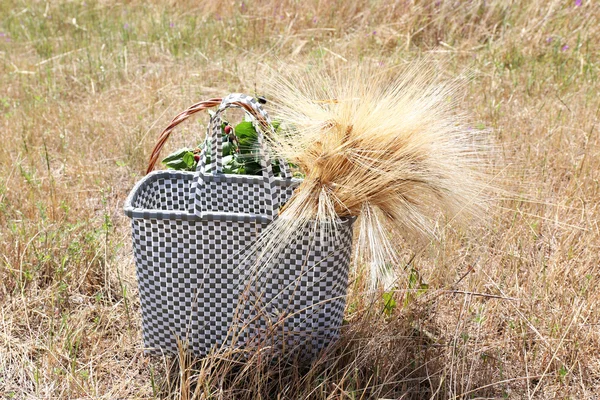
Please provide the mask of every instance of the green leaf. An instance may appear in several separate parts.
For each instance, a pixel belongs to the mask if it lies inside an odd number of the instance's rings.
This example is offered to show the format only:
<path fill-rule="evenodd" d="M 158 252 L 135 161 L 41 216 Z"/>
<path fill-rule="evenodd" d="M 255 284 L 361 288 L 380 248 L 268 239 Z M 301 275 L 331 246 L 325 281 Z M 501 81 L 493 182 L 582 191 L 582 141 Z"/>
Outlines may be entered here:
<path fill-rule="evenodd" d="M 236 147 L 234 143 L 227 141 L 223 143 L 222 150 L 222 155 L 225 156 L 229 156 L 234 154 L 236 149 L 234 148 Z"/>
<path fill-rule="evenodd" d="M 166 162 L 165 165 L 167 168 L 175 170 L 187 170 L 188 166 L 187 165 L 183 160 L 184 159 L 176 159 L 178 160 L 174 160 Z"/>
<path fill-rule="evenodd" d="M 569 371 L 568 370 L 564 365 L 562 365 L 558 372 L 559 372 L 559 376 L 563 379 L 566 377 Z"/>
<path fill-rule="evenodd" d="M 239 168 L 243 166 L 242 165 L 236 161 L 235 157 L 234 155 L 230 155 L 223 158 L 223 173 L 230 174 L 235 174 L 239 173 Z"/>
<path fill-rule="evenodd" d="M 411 289 L 415 288 L 419 279 L 418 271 L 414 269 L 411 269 L 409 276 L 408 286 L 410 290 Z"/>
<path fill-rule="evenodd" d="M 183 148 L 176 151 L 172 153 L 162 161 L 167 168 L 177 170 L 193 170 L 195 166 L 194 154 L 191 150 L 187 148 Z"/>
<path fill-rule="evenodd" d="M 257 134 L 257 133 L 252 123 L 248 121 L 244 121 L 235 126 L 234 130 L 237 137 L 240 138 L 252 137 L 256 138 Z"/>
<path fill-rule="evenodd" d="M 384 292 L 382 296 L 382 297 L 384 301 L 384 307 L 383 311 L 388 317 L 392 315 L 397 305 L 396 301 L 393 297 L 394 292 Z"/>
<path fill-rule="evenodd" d="M 162 163 L 165 164 L 170 161 L 182 159 L 186 152 L 191 152 L 191 149 L 187 148 L 182 148 L 170 154 L 162 160 Z"/>
<path fill-rule="evenodd" d="M 272 169 L 273 173 L 275 176 L 279 175 L 281 171 L 280 172 L 280 168 L 278 164 L 273 164 L 272 162 Z"/>
<path fill-rule="evenodd" d="M 246 161 L 244 164 L 246 172 L 246 174 L 251 175 L 260 175 L 262 170 L 262 168 L 259 164 L 254 161 Z"/>
<path fill-rule="evenodd" d="M 258 142 L 258 135 L 252 123 L 250 122 L 246 121 L 242 122 L 235 127 L 235 133 L 238 139 L 240 152 L 244 154 L 249 154 L 257 150 Z"/>
<path fill-rule="evenodd" d="M 225 165 L 232 162 L 234 158 L 232 155 L 230 155 L 223 157 L 222 160 L 223 165 Z"/>
<path fill-rule="evenodd" d="M 429 285 L 423 281 L 420 275 L 418 270 L 411 266 L 408 278 L 408 290 L 407 290 L 404 302 L 404 307 L 406 307 L 412 300 L 421 295 L 427 292 Z"/>
<path fill-rule="evenodd" d="M 192 170 L 193 169 L 196 162 L 195 163 L 194 155 L 192 152 L 188 152 L 183 155 L 183 158 L 182 158 L 186 165 L 188 169 Z"/>

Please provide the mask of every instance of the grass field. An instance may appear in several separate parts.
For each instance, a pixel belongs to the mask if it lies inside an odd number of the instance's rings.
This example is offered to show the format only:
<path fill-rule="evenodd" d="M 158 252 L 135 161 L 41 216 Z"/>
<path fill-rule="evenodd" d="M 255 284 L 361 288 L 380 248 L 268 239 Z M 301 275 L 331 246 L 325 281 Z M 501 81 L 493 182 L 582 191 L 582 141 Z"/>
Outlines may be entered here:
<path fill-rule="evenodd" d="M 289 0 L 262 2 L 199 2 L 35 1 L 5 0 L 0 3 L 0 335 L 0 397 L 17 399 L 132 398 L 277 398 L 300 399 L 437 398 L 594 399 L 600 397 L 600 117 L 600 3 L 593 0 L 551 1 L 387 1 Z M 361 274 L 352 276 L 343 336 L 338 346 L 309 369 L 274 367 L 254 358 L 243 368 L 235 368 L 225 360 L 209 359 L 201 363 L 148 358 L 143 354 L 139 305 L 131 247 L 129 220 L 121 213 L 124 200 L 134 183 L 141 178 L 156 137 L 174 115 L 196 101 L 233 92 L 262 93 L 265 67 L 321 68 L 332 64 L 395 67 L 424 57 L 448 80 L 467 72 L 471 77 L 463 92 L 462 109 L 472 117 L 472 128 L 489 130 L 497 145 L 495 184 L 503 189 L 491 206 L 488 219 L 460 228 L 440 220 L 440 241 L 405 243 L 405 265 L 397 265 L 401 278 L 393 295 L 395 307 L 386 307 L 380 293 L 374 303 L 362 293 Z M 167 150 L 198 143 L 206 118 L 200 118 L 180 129 Z"/>

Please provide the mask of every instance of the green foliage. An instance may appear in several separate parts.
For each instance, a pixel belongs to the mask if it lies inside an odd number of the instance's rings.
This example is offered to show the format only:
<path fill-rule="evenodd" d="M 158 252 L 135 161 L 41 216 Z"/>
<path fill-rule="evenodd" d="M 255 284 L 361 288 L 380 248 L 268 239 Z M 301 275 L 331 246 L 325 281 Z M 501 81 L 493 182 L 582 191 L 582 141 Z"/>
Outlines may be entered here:
<path fill-rule="evenodd" d="M 558 373 L 561 380 L 564 380 L 568 373 L 569 372 L 567 368 L 563 365 L 562 365 L 559 370 Z"/>
<path fill-rule="evenodd" d="M 243 121 L 235 126 L 231 135 L 225 133 L 225 127 L 230 125 L 226 122 L 222 125 L 222 153 L 223 173 L 230 174 L 260 175 L 262 170 L 260 162 L 260 151 L 258 141 L 258 134 L 252 121 Z M 167 168 L 175 170 L 192 171 L 196 170 L 200 153 L 206 144 L 201 142 L 196 149 L 185 148 L 179 149 L 165 157 L 162 162 Z M 272 160 L 271 164 L 275 175 L 280 174 L 279 160 Z M 207 154 L 207 163 L 210 163 L 210 138 L 206 142 L 209 147 L 209 154 Z M 279 127 L 279 123 L 275 123 L 273 127 Z M 290 167 L 295 167 L 291 163 Z"/>
<path fill-rule="evenodd" d="M 388 292 L 384 292 L 382 296 L 382 297 L 384 301 L 384 307 L 383 312 L 389 317 L 391 316 L 396 308 L 397 304 L 396 301 L 393 296 L 395 292 L 392 291 Z"/>
<path fill-rule="evenodd" d="M 418 270 L 414 268 L 411 263 L 408 280 L 408 288 L 404 302 L 405 308 L 412 300 L 426 292 L 429 288 L 429 285 L 423 281 L 420 275 Z"/>
<path fill-rule="evenodd" d="M 195 162 L 194 158 L 194 154 L 192 150 L 187 148 L 182 148 L 172 153 L 161 161 L 167 168 L 177 170 L 193 170 Z"/>

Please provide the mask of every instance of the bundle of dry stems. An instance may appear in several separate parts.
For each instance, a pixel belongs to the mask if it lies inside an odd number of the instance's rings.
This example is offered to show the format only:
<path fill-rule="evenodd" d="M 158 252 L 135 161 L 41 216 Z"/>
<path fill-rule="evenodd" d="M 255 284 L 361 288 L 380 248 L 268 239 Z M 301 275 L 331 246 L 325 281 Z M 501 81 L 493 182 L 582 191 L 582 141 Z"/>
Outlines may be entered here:
<path fill-rule="evenodd" d="M 457 222 L 482 212 L 488 180 L 485 171 L 490 152 L 485 132 L 469 128 L 465 116 L 456 110 L 462 79 L 442 82 L 426 63 L 420 62 L 400 73 L 396 71 L 358 67 L 334 70 L 331 74 L 297 73 L 285 78 L 278 75 L 269 86 L 277 120 L 284 121 L 281 133 L 268 135 L 274 155 L 297 165 L 305 178 L 276 220 L 261 237 L 253 251 L 264 255 L 278 253 L 301 232 L 311 236 L 316 228 L 334 236 L 337 223 L 344 217 L 358 217 L 359 238 L 356 247 L 356 261 L 369 266 L 372 288 L 381 283 L 388 286 L 394 279 L 394 267 L 398 265 L 398 248 L 391 239 L 390 231 L 399 231 L 406 236 L 419 237 L 435 236 L 436 222 L 442 214 Z M 266 266 L 269 261 L 264 259 L 258 263 Z"/>

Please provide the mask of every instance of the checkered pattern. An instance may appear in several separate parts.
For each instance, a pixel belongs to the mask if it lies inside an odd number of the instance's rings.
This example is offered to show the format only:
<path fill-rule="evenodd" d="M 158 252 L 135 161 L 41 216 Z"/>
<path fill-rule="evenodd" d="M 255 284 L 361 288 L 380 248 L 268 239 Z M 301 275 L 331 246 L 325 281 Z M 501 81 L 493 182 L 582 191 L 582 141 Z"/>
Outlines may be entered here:
<path fill-rule="evenodd" d="M 142 181 L 144 186 L 137 191 L 138 194 L 133 205 L 136 208 L 156 210 L 167 210 L 188 211 L 190 201 L 189 197 L 190 192 L 189 188 L 193 180 L 193 174 L 172 171 L 174 172 L 162 173 L 159 177 Z"/>
<path fill-rule="evenodd" d="M 202 212 L 230 212 L 260 214 L 267 214 L 264 199 L 265 194 L 263 180 L 252 180 L 240 178 L 233 176 L 226 180 L 221 176 L 218 175 L 213 177 L 205 177 L 205 181 L 201 191 L 196 194 L 198 200 L 203 204 L 202 208 Z"/>
<path fill-rule="evenodd" d="M 352 232 L 351 224 L 340 225 L 337 235 L 321 231 L 315 231 L 307 236 L 307 229 L 299 231 L 297 235 L 281 253 L 265 267 L 262 273 L 248 277 L 242 294 L 243 304 L 242 318 L 237 325 L 246 327 L 239 335 L 238 344 L 258 346 L 270 346 L 276 351 L 294 352 L 306 357 L 314 356 L 325 346 L 337 338 L 343 317 L 348 276 L 348 266 L 350 259 Z"/>
<path fill-rule="evenodd" d="M 177 352 L 177 338 L 187 341 L 190 351 L 203 356 L 215 345 L 240 346 L 271 345 L 278 349 L 297 350 L 306 355 L 313 355 L 335 338 L 342 321 L 352 236 L 351 223 L 341 225 L 337 238 L 318 231 L 306 236 L 298 235 L 282 253 L 265 268 L 266 272 L 257 276 L 249 273 L 257 258 L 253 257 L 241 261 L 240 256 L 257 238 L 268 223 L 267 219 L 236 220 L 235 215 L 223 212 L 205 213 L 203 219 L 188 211 L 193 172 L 157 171 L 149 175 L 134 188 L 126 203 L 125 213 L 131 217 L 135 258 L 141 301 L 144 343 L 150 353 Z M 291 194 L 299 180 L 288 181 L 276 178 L 276 187 L 282 198 Z M 251 180 L 255 177 L 240 177 Z"/>
<path fill-rule="evenodd" d="M 214 344 L 224 337 L 232 321 L 233 309 L 236 303 L 236 267 L 225 261 L 233 254 L 242 251 L 247 243 L 252 243 L 264 225 L 257 223 L 253 225 L 244 222 L 156 220 L 133 219 L 132 223 L 135 259 L 141 300 L 144 344 L 153 353 L 167 352 L 175 353 L 177 349 L 177 338 L 187 341 L 190 350 L 200 355 L 204 355 L 209 348 L 205 344 L 207 340 Z"/>

